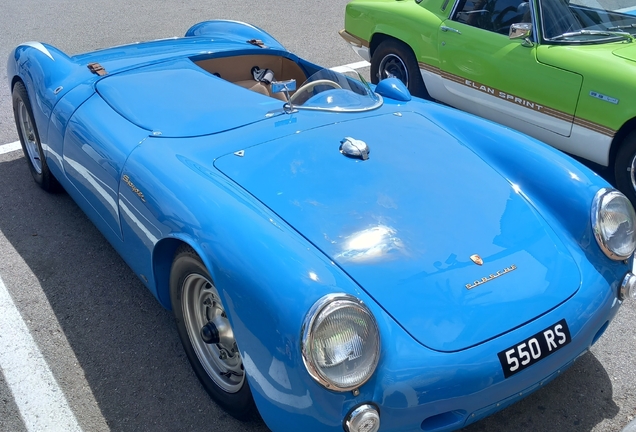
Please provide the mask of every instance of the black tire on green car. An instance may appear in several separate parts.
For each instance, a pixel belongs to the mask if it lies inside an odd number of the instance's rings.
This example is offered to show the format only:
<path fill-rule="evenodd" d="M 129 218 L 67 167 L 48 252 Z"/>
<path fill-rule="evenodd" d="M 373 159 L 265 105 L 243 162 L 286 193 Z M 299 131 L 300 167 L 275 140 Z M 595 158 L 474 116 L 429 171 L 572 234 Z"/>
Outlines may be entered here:
<path fill-rule="evenodd" d="M 22 82 L 17 82 L 14 86 L 12 95 L 14 116 L 20 142 L 31 173 L 36 183 L 43 189 L 48 192 L 56 192 L 61 190 L 61 186 L 50 170 L 45 159 L 39 135 L 35 121 L 30 101 L 25 87 Z"/>
<path fill-rule="evenodd" d="M 629 133 L 623 140 L 616 156 L 614 167 L 614 172 L 616 187 L 627 196 L 636 208 L 636 130 Z"/>
<path fill-rule="evenodd" d="M 394 39 L 388 39 L 380 43 L 372 54 L 370 75 L 372 83 L 376 84 L 383 79 L 393 76 L 401 80 L 407 87 L 412 95 L 427 99 L 431 99 L 422 78 L 416 58 L 413 52 L 409 46 L 402 42 Z"/>
<path fill-rule="evenodd" d="M 239 419 L 246 419 L 253 415 L 255 407 L 243 365 L 242 359 L 221 299 L 209 272 L 196 252 L 189 245 L 182 245 L 176 251 L 170 274 L 170 292 L 173 311 L 181 341 L 187 356 L 197 376 L 205 389 L 215 402 L 231 415 Z M 216 343 L 205 342 L 202 328 L 212 322 Z"/>

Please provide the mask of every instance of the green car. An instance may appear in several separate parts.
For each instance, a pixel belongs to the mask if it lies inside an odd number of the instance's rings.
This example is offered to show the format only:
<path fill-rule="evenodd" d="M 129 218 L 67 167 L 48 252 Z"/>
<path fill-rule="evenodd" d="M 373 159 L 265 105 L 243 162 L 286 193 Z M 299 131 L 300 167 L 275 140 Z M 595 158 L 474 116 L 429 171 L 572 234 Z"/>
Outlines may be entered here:
<path fill-rule="evenodd" d="M 618 187 L 636 204 L 636 15 L 636 2 L 632 0 L 529 0 L 352 0 L 346 7 L 345 28 L 340 33 L 361 57 L 371 62 L 371 79 L 373 83 L 392 75 L 403 81 L 414 95 L 439 101 L 519 130 L 568 153 L 612 169 Z"/>

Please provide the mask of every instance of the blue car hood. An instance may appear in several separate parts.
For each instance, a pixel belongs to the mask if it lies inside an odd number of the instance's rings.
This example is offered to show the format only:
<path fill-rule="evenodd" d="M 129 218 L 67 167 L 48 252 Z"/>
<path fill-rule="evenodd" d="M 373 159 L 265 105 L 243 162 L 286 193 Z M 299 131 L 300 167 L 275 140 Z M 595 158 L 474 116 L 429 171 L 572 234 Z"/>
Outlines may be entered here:
<path fill-rule="evenodd" d="M 107 76 L 99 81 L 96 86 L 98 93 L 113 109 L 132 123 L 153 133 L 165 137 L 188 137 L 212 134 L 236 128 L 266 119 L 266 114 L 271 110 L 282 108 L 283 103 L 278 100 L 240 87 L 213 75 L 202 69 L 186 57 Z"/>
<path fill-rule="evenodd" d="M 442 351 L 457 351 L 480 343 L 511 330 L 554 308 L 577 292 L 581 277 L 577 265 L 553 230 L 511 183 L 466 146 L 421 115 L 407 112 L 400 116 L 388 114 L 359 118 L 303 132 L 244 149 L 243 157 L 232 154 L 217 159 L 215 166 L 272 209 L 327 255 L 365 290 L 413 337 L 425 346 Z M 365 141 L 370 149 L 369 160 L 349 158 L 339 152 L 340 142 L 345 136 Z"/>

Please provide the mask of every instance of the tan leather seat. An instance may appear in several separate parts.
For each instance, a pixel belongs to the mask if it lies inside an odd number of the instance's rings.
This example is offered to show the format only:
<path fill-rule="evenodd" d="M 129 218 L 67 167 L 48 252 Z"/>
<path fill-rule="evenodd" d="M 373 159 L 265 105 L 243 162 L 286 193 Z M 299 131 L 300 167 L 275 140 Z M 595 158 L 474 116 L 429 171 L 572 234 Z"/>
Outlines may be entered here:
<path fill-rule="evenodd" d="M 236 84 L 240 86 L 277 99 L 286 102 L 286 96 L 282 93 L 272 94 L 270 86 L 265 85 L 254 80 L 251 71 L 254 66 L 269 69 L 274 72 L 275 79 L 282 80 L 295 79 L 298 84 L 303 83 L 307 78 L 298 64 L 289 59 L 274 55 L 255 55 L 251 54 L 202 60 L 194 62 L 200 67 L 207 71 L 220 77 L 225 80 Z"/>
<path fill-rule="evenodd" d="M 271 86 L 254 80 L 241 80 L 233 83 L 247 89 L 254 91 L 258 93 L 278 99 L 286 103 L 286 96 L 282 93 L 271 93 Z"/>
<path fill-rule="evenodd" d="M 270 93 L 268 87 L 264 83 L 253 80 L 245 80 L 241 81 L 237 81 L 233 83 L 242 87 L 270 97 Z"/>

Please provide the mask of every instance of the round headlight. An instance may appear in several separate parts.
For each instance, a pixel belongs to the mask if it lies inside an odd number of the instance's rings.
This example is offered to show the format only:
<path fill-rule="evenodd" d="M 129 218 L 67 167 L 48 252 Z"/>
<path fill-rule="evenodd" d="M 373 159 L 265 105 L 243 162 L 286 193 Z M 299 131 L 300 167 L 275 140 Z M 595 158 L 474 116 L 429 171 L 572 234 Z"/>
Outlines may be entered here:
<path fill-rule="evenodd" d="M 330 294 L 319 299 L 310 310 L 303 325 L 302 334 L 302 351 L 303 361 L 309 373 L 317 382 L 330 389 L 338 391 L 348 391 L 358 388 L 372 376 L 378 364 L 380 345 L 378 328 L 374 317 L 361 300 L 346 294 Z"/>
<path fill-rule="evenodd" d="M 597 242 L 605 254 L 610 258 L 614 260 L 624 260 L 630 257 L 636 248 L 636 233 L 635 229 L 636 215 L 630 201 L 621 192 L 611 189 L 600 189 L 594 197 L 592 208 L 592 225 Z"/>

